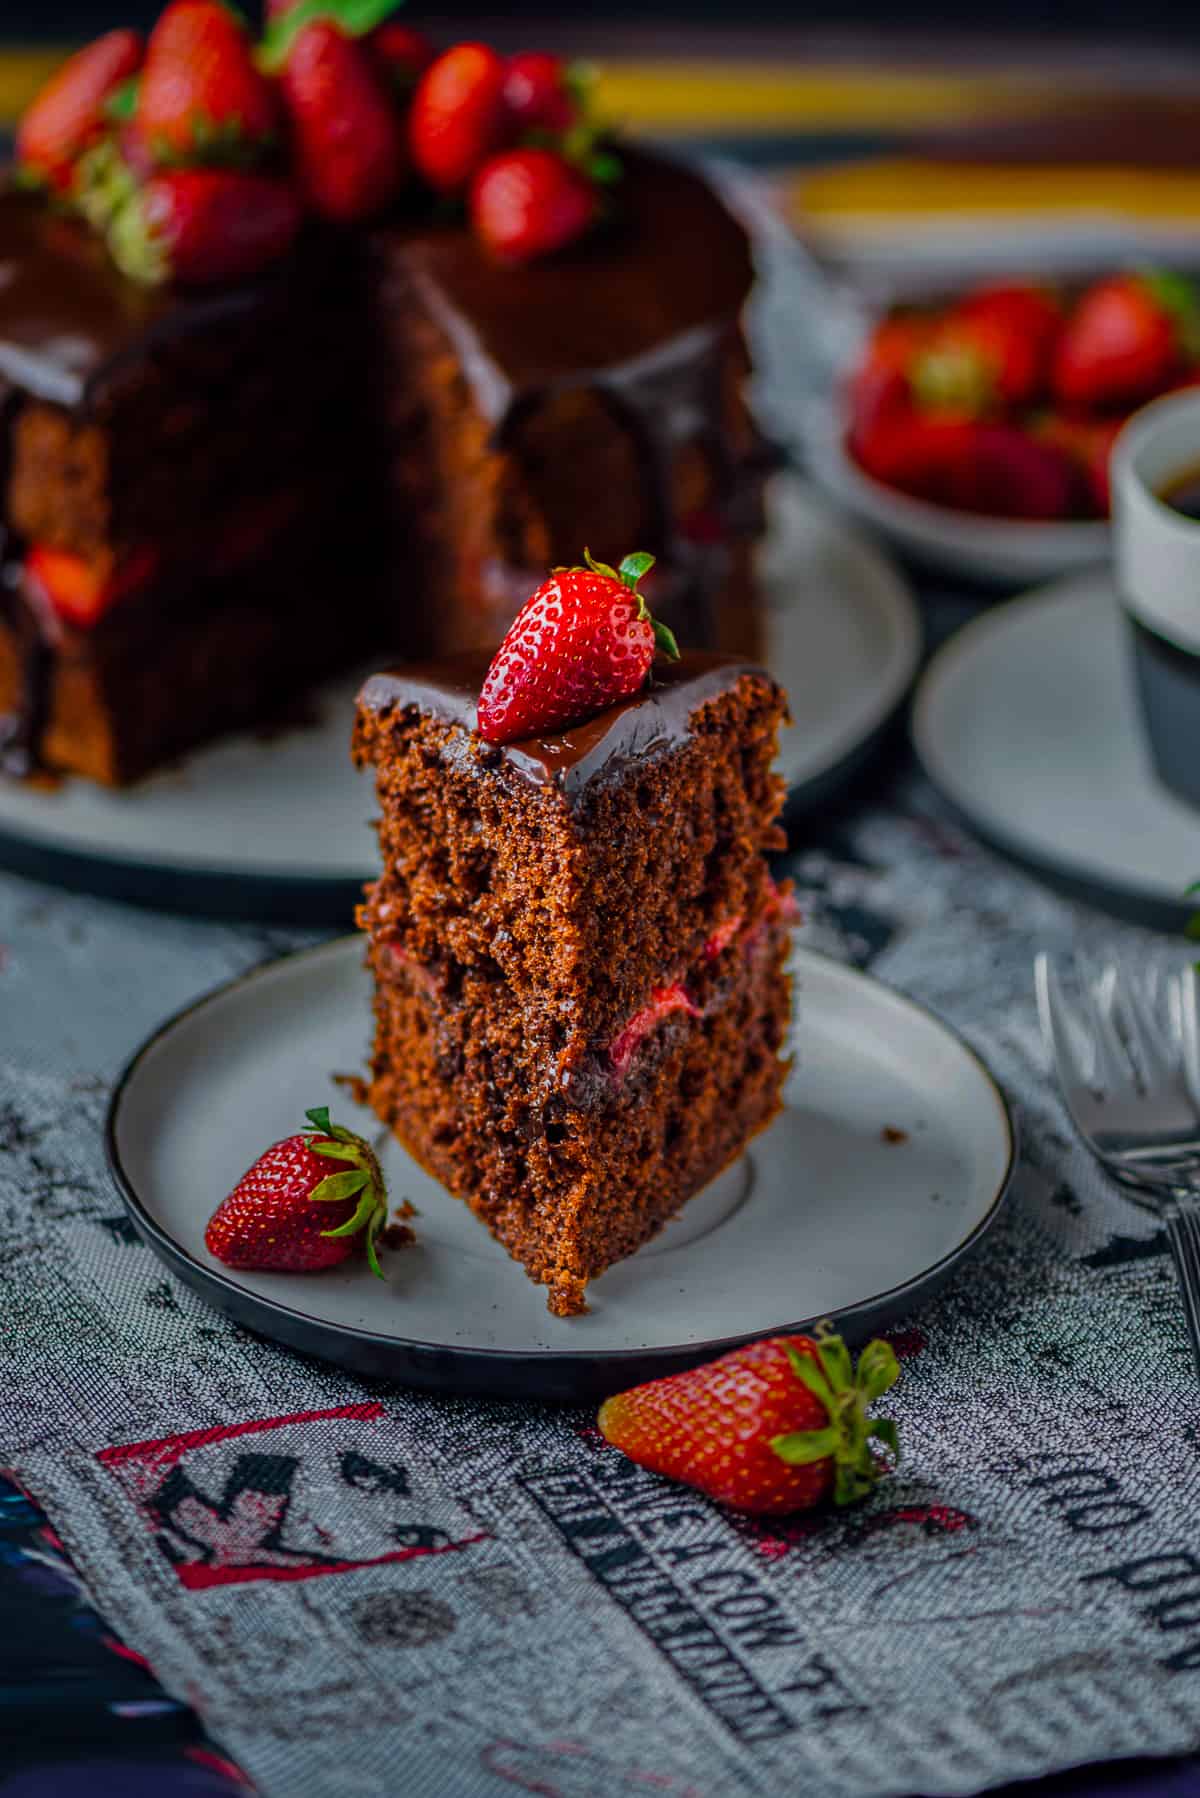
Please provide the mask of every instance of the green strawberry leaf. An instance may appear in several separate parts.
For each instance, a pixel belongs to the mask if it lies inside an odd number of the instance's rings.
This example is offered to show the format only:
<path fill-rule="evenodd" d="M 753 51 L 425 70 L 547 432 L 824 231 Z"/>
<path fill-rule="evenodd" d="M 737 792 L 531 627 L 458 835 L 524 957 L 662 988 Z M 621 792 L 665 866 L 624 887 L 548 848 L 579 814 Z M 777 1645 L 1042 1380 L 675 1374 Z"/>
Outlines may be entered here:
<path fill-rule="evenodd" d="M 315 1130 L 322 1135 L 331 1135 L 332 1128 L 328 1106 L 307 1109 L 305 1115 Z"/>
<path fill-rule="evenodd" d="M 608 151 L 597 151 L 589 156 L 586 162 L 586 171 L 593 181 L 601 185 L 613 185 L 623 177 L 624 165 L 618 156 Z"/>
<path fill-rule="evenodd" d="M 880 1441 L 896 1463 L 901 1449 L 893 1420 L 868 1418 L 867 1407 L 873 1399 L 891 1387 L 900 1373 L 895 1355 L 888 1343 L 876 1338 L 865 1347 L 856 1367 L 845 1344 L 827 1320 L 818 1326 L 813 1337 L 818 1359 L 801 1353 L 785 1340 L 784 1347 L 795 1376 L 826 1410 L 827 1424 L 821 1429 L 781 1435 L 771 1439 L 770 1448 L 788 1465 L 809 1465 L 827 1458 L 832 1461 L 834 1476 L 833 1499 L 838 1506 L 855 1503 L 870 1492 L 882 1470 L 870 1442 Z"/>
<path fill-rule="evenodd" d="M 1161 309 L 1169 315 L 1175 327 L 1178 347 L 1190 358 L 1200 355 L 1200 298 L 1193 282 L 1178 272 L 1170 270 L 1147 269 L 1139 272 L 1139 278 Z"/>
<path fill-rule="evenodd" d="M 309 1194 L 310 1202 L 330 1202 L 348 1199 L 368 1185 L 371 1177 L 366 1169 L 358 1168 L 327 1176 Z"/>
<path fill-rule="evenodd" d="M 361 1166 L 361 1155 L 359 1150 L 352 1145 L 335 1142 L 309 1142 L 308 1146 L 312 1153 L 337 1160 L 348 1161 Z"/>
<path fill-rule="evenodd" d="M 140 86 L 140 77 L 131 76 L 116 87 L 108 94 L 103 104 L 103 111 L 106 118 L 118 124 L 130 122 L 135 115 Z"/>
<path fill-rule="evenodd" d="M 373 1183 L 365 1192 L 354 1214 L 340 1226 L 321 1232 L 324 1238 L 342 1238 L 355 1234 L 366 1226 L 379 1205 L 379 1197 Z"/>
<path fill-rule="evenodd" d="M 841 1437 L 838 1429 L 832 1425 L 823 1430 L 808 1432 L 796 1432 L 780 1435 L 771 1439 L 770 1446 L 776 1455 L 788 1465 L 808 1465 L 834 1455 L 839 1447 Z"/>
<path fill-rule="evenodd" d="M 1197 311 L 1197 294 L 1195 286 L 1189 279 L 1177 271 L 1153 268 L 1145 268 L 1138 271 L 1140 281 L 1150 292 L 1161 308 L 1181 320 L 1193 318 Z"/>
<path fill-rule="evenodd" d="M 898 1380 L 900 1373 L 899 1364 L 891 1345 L 880 1339 L 873 1339 L 862 1351 L 859 1357 L 857 1372 L 857 1383 L 866 1401 L 870 1402 L 890 1389 Z M 826 1356 L 829 1350 L 826 1346 L 822 1352 Z"/>
<path fill-rule="evenodd" d="M 647 552 L 636 552 L 626 556 L 622 561 L 617 572 L 617 578 L 632 591 L 636 591 L 639 582 L 655 565 L 656 558 Z"/>
<path fill-rule="evenodd" d="M 676 638 L 670 628 L 657 619 L 651 618 L 651 623 L 657 650 L 671 660 L 675 661 L 680 659 L 680 653 Z"/>
<path fill-rule="evenodd" d="M 386 1213 L 386 1207 L 381 1205 L 372 1216 L 367 1227 L 366 1244 L 366 1252 L 368 1263 L 375 1276 L 382 1280 L 385 1276 L 379 1263 L 376 1245 L 376 1238 L 384 1224 Z"/>
<path fill-rule="evenodd" d="M 596 560 L 592 557 L 590 550 L 585 547 L 584 554 L 584 561 L 589 570 L 604 577 L 616 580 L 620 579 L 617 571 L 607 564 Z"/>
<path fill-rule="evenodd" d="M 880 1441 L 890 1453 L 894 1464 L 898 1464 L 902 1458 L 897 1427 L 893 1419 L 886 1418 L 870 1420 L 867 1426 L 867 1436 Z"/>
<path fill-rule="evenodd" d="M 563 73 L 563 84 L 571 98 L 581 112 L 586 111 L 591 103 L 598 73 L 595 65 L 585 60 L 573 60 L 566 67 Z"/>
<path fill-rule="evenodd" d="M 836 1404 L 835 1395 L 822 1367 L 809 1356 L 801 1354 L 787 1341 L 785 1348 L 793 1373 L 832 1416 Z"/>
<path fill-rule="evenodd" d="M 267 74 L 278 74 L 285 65 L 292 45 L 302 30 L 315 21 L 326 20 L 338 26 L 345 35 L 355 37 L 365 36 L 397 10 L 398 0 L 300 0 L 286 13 L 273 19 L 268 26 L 258 53 L 258 63 Z"/>
<path fill-rule="evenodd" d="M 836 1395 L 852 1390 L 854 1383 L 854 1368 L 850 1353 L 843 1339 L 829 1331 L 819 1331 L 817 1336 L 819 1360 L 830 1386 Z"/>

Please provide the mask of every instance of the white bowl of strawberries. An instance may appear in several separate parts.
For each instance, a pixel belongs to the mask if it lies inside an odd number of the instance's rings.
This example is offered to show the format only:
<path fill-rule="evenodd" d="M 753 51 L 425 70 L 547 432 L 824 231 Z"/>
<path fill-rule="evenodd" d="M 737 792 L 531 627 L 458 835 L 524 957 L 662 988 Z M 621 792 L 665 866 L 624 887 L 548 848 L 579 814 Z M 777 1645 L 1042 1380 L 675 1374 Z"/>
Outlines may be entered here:
<path fill-rule="evenodd" d="M 873 325 L 831 394 L 809 413 L 805 446 L 815 476 L 840 500 L 918 561 L 986 581 L 1023 582 L 1047 578 L 1105 559 L 1109 552 L 1108 456 L 1115 437 L 1132 412 L 1163 393 L 1200 383 L 1200 298 L 1179 275 L 1142 271 L 1103 276 L 1069 295 L 1032 280 L 995 281 L 972 288 L 946 304 L 897 307 Z"/>

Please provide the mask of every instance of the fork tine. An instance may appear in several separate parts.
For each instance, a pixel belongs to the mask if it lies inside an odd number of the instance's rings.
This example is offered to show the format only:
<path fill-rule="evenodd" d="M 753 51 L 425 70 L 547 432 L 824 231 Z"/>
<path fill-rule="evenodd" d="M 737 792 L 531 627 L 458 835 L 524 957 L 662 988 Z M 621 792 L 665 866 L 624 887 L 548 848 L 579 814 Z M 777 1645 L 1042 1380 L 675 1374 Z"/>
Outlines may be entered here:
<path fill-rule="evenodd" d="M 1172 979 L 1172 1005 L 1177 1019 L 1182 1050 L 1185 1081 L 1194 1104 L 1200 1107 L 1200 1018 L 1198 1011 L 1196 972 L 1189 968 Z"/>
<path fill-rule="evenodd" d="M 1111 965 L 1102 968 L 1097 976 L 1091 973 L 1081 958 L 1077 963 L 1081 1001 L 1090 1023 L 1094 1057 L 1091 1085 L 1098 1091 L 1110 1095 L 1118 1091 L 1127 1091 L 1135 1086 L 1135 1070 L 1114 1023 L 1113 1007 L 1118 971 Z"/>
<path fill-rule="evenodd" d="M 1110 969 L 1112 1007 L 1123 1023 L 1128 1040 L 1132 1044 L 1146 1086 L 1151 1089 L 1179 1088 L 1178 1056 L 1166 1047 L 1172 1039 L 1156 1015 L 1148 993 L 1139 982 L 1118 966 Z"/>
<path fill-rule="evenodd" d="M 1089 1085 L 1090 1074 L 1077 1056 L 1069 1025 L 1069 1014 L 1056 967 L 1047 952 L 1039 952 L 1035 959 L 1035 983 L 1039 1015 L 1044 1039 L 1055 1062 L 1060 1086 L 1070 1110 L 1070 1095 L 1073 1089 Z"/>

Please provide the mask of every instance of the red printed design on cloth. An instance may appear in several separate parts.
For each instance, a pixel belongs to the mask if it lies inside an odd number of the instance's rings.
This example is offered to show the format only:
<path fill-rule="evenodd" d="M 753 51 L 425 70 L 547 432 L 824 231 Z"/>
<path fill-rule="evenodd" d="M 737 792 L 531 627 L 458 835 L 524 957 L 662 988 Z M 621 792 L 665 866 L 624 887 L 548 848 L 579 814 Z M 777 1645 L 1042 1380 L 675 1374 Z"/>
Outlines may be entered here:
<path fill-rule="evenodd" d="M 463 1511 L 432 1491 L 424 1497 L 416 1474 L 391 1456 L 394 1433 L 384 1405 L 373 1402 L 241 1422 L 107 1448 L 95 1457 L 136 1500 L 149 1530 L 183 1586 L 195 1590 L 261 1580 L 294 1581 L 462 1550 L 486 1538 Z"/>

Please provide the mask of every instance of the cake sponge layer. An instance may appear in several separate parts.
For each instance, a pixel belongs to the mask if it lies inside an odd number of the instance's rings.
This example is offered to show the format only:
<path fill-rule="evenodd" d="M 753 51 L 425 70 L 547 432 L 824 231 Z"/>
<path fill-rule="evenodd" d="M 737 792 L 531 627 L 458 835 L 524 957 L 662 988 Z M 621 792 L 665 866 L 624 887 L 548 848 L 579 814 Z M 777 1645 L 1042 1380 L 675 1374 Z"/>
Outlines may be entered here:
<path fill-rule="evenodd" d="M 466 1016 L 442 1009 L 416 969 L 377 966 L 374 1049 L 369 1089 L 371 1105 L 420 1163 L 462 1198 L 534 1280 L 548 1286 L 550 1311 L 563 1316 L 583 1310 L 586 1282 L 640 1247 L 732 1160 L 779 1109 L 790 998 L 783 967 L 788 948 L 786 928 L 777 918 L 733 941 L 722 956 L 730 964 L 704 997 L 677 1004 L 639 1033 L 629 1061 L 598 1049 L 582 1105 L 557 1099 L 542 1107 L 520 1101 L 505 1074 L 511 1026 L 478 1010 Z"/>

